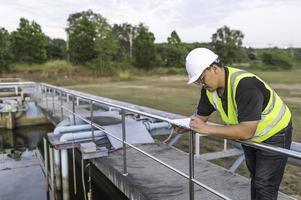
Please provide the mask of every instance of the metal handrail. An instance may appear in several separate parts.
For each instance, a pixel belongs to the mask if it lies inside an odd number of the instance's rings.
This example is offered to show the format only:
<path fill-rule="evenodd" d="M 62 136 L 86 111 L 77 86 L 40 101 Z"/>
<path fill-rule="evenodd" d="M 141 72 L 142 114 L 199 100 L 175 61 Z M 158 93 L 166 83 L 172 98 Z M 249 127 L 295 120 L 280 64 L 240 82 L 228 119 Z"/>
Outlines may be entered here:
<path fill-rule="evenodd" d="M 39 83 L 38 85 L 45 87 L 46 91 L 46 98 L 48 101 L 47 94 L 47 90 L 51 89 L 52 90 L 60 91 L 61 93 L 65 93 L 69 95 L 83 99 L 89 102 L 90 101 L 108 106 L 114 107 L 120 109 L 122 111 L 126 111 L 138 114 L 145 116 L 174 124 L 172 120 L 168 118 L 153 114 L 148 113 L 112 103 L 97 99 L 91 95 L 80 92 L 67 89 L 43 83 Z M 112 137 L 145 155 L 150 158 L 161 164 L 194 183 L 202 187 L 216 195 L 224 199 L 230 199 L 222 194 L 194 179 L 193 174 L 193 167 L 193 163 L 190 159 L 189 164 L 190 174 L 188 175 L 167 164 L 153 156 L 129 143 L 123 140 L 118 138 L 104 130 L 102 127 L 90 121 L 71 111 L 67 108 L 63 106 L 61 107 L 74 115 L 106 133 Z M 282 148 L 260 143 L 255 142 L 248 140 L 235 140 L 235 141 L 245 145 L 264 150 L 274 152 L 281 154 L 301 160 L 301 153 L 294 151 Z M 194 199 L 191 188 L 193 185 L 190 184 L 190 199 Z M 194 132 L 190 128 L 190 133 L 191 142 Z M 193 157 L 191 150 L 188 154 Z"/>
<path fill-rule="evenodd" d="M 34 82 L 0 82 L 0 86 L 11 86 L 20 85 L 24 86 L 25 85 L 32 86 L 33 85 L 34 86 L 38 83 Z"/>
<path fill-rule="evenodd" d="M 63 88 L 58 87 L 43 83 L 44 86 L 70 94 L 74 96 L 76 96 L 86 100 L 91 100 L 98 103 L 117 108 L 125 110 L 131 112 L 135 113 L 152 118 L 164 121 L 166 121 L 172 124 L 177 125 L 175 124 L 174 124 L 172 119 L 171 119 L 156 115 L 147 113 L 142 111 L 140 111 L 122 106 L 107 102 L 96 99 L 93 97 L 89 95 L 76 91 L 74 91 Z M 286 149 L 279 147 L 274 147 L 270 145 L 260 143 L 248 140 L 235 140 L 236 142 L 250 146 L 255 148 L 259 148 L 263 150 L 276 152 L 291 157 L 301 160 L 301 153 L 299 152 L 294 151 Z M 189 129 L 192 131 L 194 130 Z"/>
<path fill-rule="evenodd" d="M 194 178 L 193 165 L 193 155 L 192 148 L 190 148 L 189 155 L 189 176 L 186 174 L 167 164 L 153 156 L 129 143 L 124 140 L 123 136 L 123 140 L 117 137 L 106 131 L 100 126 L 84 118 L 72 111 L 65 107 L 60 105 L 62 109 L 64 109 L 81 119 L 89 123 L 93 126 L 103 131 L 107 134 L 130 147 L 140 152 L 150 158 L 180 175 L 189 180 L 190 199 L 194 199 L 193 183 L 198 185 L 218 196 L 224 199 L 229 199 L 229 198 L 209 187 L 203 184 Z M 98 99 L 90 95 L 80 92 L 43 83 L 39 83 L 39 85 L 46 88 L 45 93 L 47 108 L 48 111 L 48 91 L 52 90 L 52 100 L 53 102 L 52 113 L 54 113 L 54 96 L 56 91 L 60 91 L 60 94 L 65 93 L 68 95 L 82 99 L 94 103 L 92 102 L 121 109 L 122 112 L 126 111 L 139 114 L 145 116 L 163 121 L 166 121 L 173 124 L 172 119 L 134 109 L 125 106 L 119 105 Z M 282 148 L 260 143 L 255 142 L 248 140 L 235 140 L 236 142 L 259 149 L 274 152 L 281 154 L 301 160 L 301 153 L 294 151 Z M 28 85 L 33 86 L 38 84 L 34 82 L 12 82 L 10 83 L 0 83 L 0 87 L 6 85 L 21 85 L 23 86 Z M 194 132 L 190 128 L 190 142 L 189 147 L 193 146 L 193 136 Z"/>
<path fill-rule="evenodd" d="M 190 157 L 189 166 L 189 175 L 186 174 L 166 163 L 146 152 L 133 145 L 129 143 L 124 140 L 126 138 L 121 139 L 115 136 L 100 126 L 74 112 L 72 109 L 72 111 L 63 105 L 62 108 L 64 109 L 78 118 L 82 120 L 107 134 L 117 140 L 136 150 L 141 153 L 155 161 L 175 172 L 183 177 L 187 179 L 192 183 L 194 183 L 219 197 L 223 199 L 229 200 L 232 199 L 228 197 L 208 186 L 195 179 L 194 178 L 192 174 L 193 174 L 193 153 L 191 150 L 189 153 L 189 159 Z M 194 199 L 194 195 L 193 184 L 189 184 L 190 194 L 190 199 L 192 200 Z M 57 88 L 50 87 L 47 85 L 46 87 L 57 90 L 62 92 L 66 92 Z M 73 96 L 73 98 L 77 96 L 73 94 L 74 93 L 68 91 L 67 93 Z M 193 131 L 191 131 L 190 135 L 190 139 L 192 142 L 193 135 Z M 115 106 L 111 103 L 110 106 L 120 108 L 121 110 L 125 110 L 125 109 Z M 102 103 L 97 100 L 92 100 L 98 103 Z M 143 112 L 139 111 L 139 113 L 141 116 Z M 134 110 L 130 112 L 138 113 Z M 125 146 L 123 146 L 123 150 L 125 150 Z M 84 99 L 89 100 L 89 99 L 85 97 Z M 149 115 L 153 116 L 154 115 L 148 114 L 149 117 Z M 61 105 L 56 103 L 56 105 Z"/>
<path fill-rule="evenodd" d="M 173 124 L 172 120 L 168 118 L 153 114 L 148 113 L 141 111 L 140 111 L 123 106 L 117 105 L 113 103 L 106 102 L 95 98 L 91 95 L 85 94 L 77 91 L 73 91 L 68 89 L 58 87 L 43 83 L 39 85 L 41 85 L 60 91 L 61 91 L 73 96 L 79 97 L 88 101 L 92 100 L 94 102 L 105 105 L 117 108 L 122 109 L 126 111 L 136 113 L 145 116 L 163 121 L 166 121 L 172 124 Z"/>
<path fill-rule="evenodd" d="M 155 157 L 148 153 L 129 143 L 115 136 L 100 126 L 83 117 L 78 114 L 74 113 L 69 109 L 64 106 L 63 107 L 64 109 L 70 113 L 75 115 L 78 118 L 86 122 L 87 123 L 91 124 L 96 128 L 100 130 L 117 140 L 121 142 L 123 142 L 130 147 L 136 150 L 150 158 L 159 163 L 170 169 L 175 172 L 187 179 L 190 179 L 188 175 L 175 168 L 168 164 Z M 224 199 L 231 199 L 227 197 L 202 183 L 195 179 L 192 179 L 193 182 L 216 195 Z"/>

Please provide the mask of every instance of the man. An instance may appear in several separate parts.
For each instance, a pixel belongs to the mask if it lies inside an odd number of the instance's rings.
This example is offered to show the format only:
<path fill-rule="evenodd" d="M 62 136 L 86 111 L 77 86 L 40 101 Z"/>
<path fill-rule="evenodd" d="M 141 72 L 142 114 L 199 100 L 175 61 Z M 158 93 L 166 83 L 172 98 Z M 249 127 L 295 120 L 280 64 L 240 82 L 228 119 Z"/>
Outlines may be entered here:
<path fill-rule="evenodd" d="M 191 51 L 186 58 L 186 67 L 189 77 L 188 85 L 192 83 L 202 87 L 201 94 L 197 110 L 197 115 L 191 117 L 190 126 L 194 131 L 198 132 L 230 139 L 239 139 L 265 143 L 289 149 L 291 144 L 292 128 L 290 110 L 276 93 L 263 81 L 259 77 L 246 71 L 224 66 L 215 53 L 205 48 L 198 48 Z M 243 145 L 245 156 L 247 166 L 250 172 L 251 180 L 251 196 L 252 200 L 263 199 L 277 199 L 279 186 L 282 178 L 287 160 L 286 156 L 249 147 Z M 218 111 L 222 119 L 227 125 L 221 126 L 207 124 L 206 122 L 213 111 Z"/>

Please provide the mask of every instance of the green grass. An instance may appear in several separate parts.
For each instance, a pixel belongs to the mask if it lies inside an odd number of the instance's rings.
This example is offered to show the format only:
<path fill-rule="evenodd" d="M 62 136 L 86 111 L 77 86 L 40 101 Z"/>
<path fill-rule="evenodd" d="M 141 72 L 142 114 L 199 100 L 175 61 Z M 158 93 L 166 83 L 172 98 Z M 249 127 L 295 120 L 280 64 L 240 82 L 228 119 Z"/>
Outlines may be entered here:
<path fill-rule="evenodd" d="M 251 72 L 255 74 L 261 78 L 268 83 L 279 83 L 288 84 L 297 83 L 301 83 L 301 69 L 299 68 L 297 69 L 295 69 L 287 71 L 266 71 L 252 70 L 248 70 Z"/>

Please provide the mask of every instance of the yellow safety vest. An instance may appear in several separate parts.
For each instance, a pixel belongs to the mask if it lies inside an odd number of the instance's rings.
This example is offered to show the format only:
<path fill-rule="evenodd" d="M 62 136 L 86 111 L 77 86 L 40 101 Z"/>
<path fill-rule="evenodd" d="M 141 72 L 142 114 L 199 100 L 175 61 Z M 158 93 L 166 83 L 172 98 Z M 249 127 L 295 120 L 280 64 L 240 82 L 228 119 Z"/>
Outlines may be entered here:
<path fill-rule="evenodd" d="M 284 128 L 288 125 L 291 119 L 291 113 L 286 105 L 276 93 L 273 89 L 272 89 L 263 81 L 255 75 L 246 71 L 228 67 L 229 72 L 228 76 L 227 85 L 227 92 L 228 112 L 228 116 L 225 112 L 223 108 L 221 98 L 218 96 L 217 91 L 211 92 L 207 90 L 206 93 L 208 98 L 210 102 L 214 107 L 220 114 L 222 119 L 225 123 L 229 125 L 233 125 L 238 124 L 237 110 L 237 106 L 235 98 L 237 86 L 240 81 L 241 80 L 246 77 L 255 77 L 259 80 L 264 83 L 266 89 L 270 91 L 270 97 L 267 105 L 264 109 L 261 115 L 261 119 L 258 125 L 255 133 L 251 141 L 261 142 L 269 138 Z"/>

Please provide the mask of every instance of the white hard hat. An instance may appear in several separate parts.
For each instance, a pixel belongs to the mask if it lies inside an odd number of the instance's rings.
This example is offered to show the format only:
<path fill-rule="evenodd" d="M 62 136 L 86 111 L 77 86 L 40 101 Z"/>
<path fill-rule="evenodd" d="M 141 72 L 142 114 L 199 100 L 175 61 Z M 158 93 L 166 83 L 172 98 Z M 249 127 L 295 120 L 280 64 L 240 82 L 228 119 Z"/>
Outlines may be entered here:
<path fill-rule="evenodd" d="M 215 53 L 208 49 L 204 48 L 197 48 L 195 49 L 194 49 L 187 55 L 186 60 L 186 70 L 188 74 L 189 77 L 188 84 L 190 84 L 194 82 L 199 78 L 203 71 L 213 63 L 218 57 Z"/>

